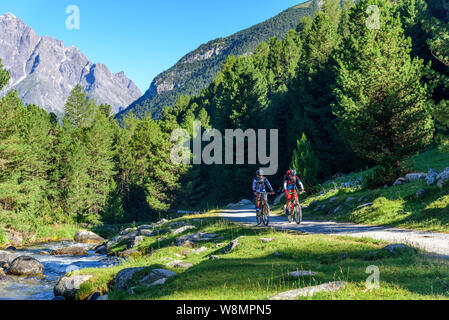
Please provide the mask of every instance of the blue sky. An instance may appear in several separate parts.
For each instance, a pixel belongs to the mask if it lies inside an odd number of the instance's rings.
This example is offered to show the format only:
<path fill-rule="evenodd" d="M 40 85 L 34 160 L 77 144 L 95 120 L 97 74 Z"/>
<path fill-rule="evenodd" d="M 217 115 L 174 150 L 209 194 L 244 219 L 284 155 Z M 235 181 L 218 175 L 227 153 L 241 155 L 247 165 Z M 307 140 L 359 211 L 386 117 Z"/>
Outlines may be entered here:
<path fill-rule="evenodd" d="M 152 80 L 156 75 L 172 66 L 184 55 L 193 50 L 203 43 L 219 37 L 224 37 L 263 21 L 305 0 L 194 0 L 188 1 L 172 0 L 4 0 L 0 2 L 0 14 L 11 12 L 35 30 L 36 34 L 50 36 L 63 41 L 66 46 L 76 45 L 92 62 L 101 62 L 106 64 L 112 72 L 124 71 L 128 77 L 134 81 L 143 92 L 147 90 Z M 80 30 L 68 30 L 65 25 L 67 16 L 66 9 L 70 5 L 77 5 L 80 10 Z"/>

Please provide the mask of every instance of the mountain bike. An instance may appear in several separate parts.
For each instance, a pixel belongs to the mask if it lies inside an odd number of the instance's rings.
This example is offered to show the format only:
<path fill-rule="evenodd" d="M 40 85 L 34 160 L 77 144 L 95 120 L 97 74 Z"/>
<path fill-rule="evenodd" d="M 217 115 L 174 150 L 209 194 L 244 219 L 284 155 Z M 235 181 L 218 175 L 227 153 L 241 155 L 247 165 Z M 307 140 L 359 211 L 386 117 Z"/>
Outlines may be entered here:
<path fill-rule="evenodd" d="M 289 191 L 289 194 L 296 194 L 297 196 L 296 195 L 292 201 L 291 200 L 290 208 L 288 208 L 288 213 L 289 211 L 288 217 L 289 223 L 291 223 L 293 219 L 294 219 L 297 224 L 301 224 L 302 222 L 302 207 L 300 204 L 299 198 L 301 193 L 297 193 L 296 191 Z"/>
<path fill-rule="evenodd" d="M 268 202 L 267 196 L 268 194 L 272 194 L 274 193 L 260 192 L 256 192 L 256 196 L 260 195 L 259 207 L 259 211 L 256 215 L 257 226 L 263 223 L 267 227 L 269 223 L 270 212 L 270 208 Z M 257 197 L 256 200 L 257 202 Z"/>

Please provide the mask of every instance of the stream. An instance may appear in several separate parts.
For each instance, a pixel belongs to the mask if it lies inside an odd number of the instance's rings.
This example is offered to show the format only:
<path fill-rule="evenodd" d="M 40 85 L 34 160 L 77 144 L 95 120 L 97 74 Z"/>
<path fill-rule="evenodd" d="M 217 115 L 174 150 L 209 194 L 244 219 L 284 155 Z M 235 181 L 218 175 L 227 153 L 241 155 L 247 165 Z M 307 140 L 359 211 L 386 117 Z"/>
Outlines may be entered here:
<path fill-rule="evenodd" d="M 112 266 L 118 264 L 118 260 L 114 258 L 109 258 L 104 255 L 99 255 L 92 251 L 88 251 L 90 255 L 78 257 L 70 256 L 54 256 L 41 254 L 42 251 L 50 252 L 54 250 L 76 245 L 84 248 L 88 250 L 92 248 L 93 244 L 81 244 L 68 241 L 61 241 L 59 242 L 47 243 L 35 245 L 13 251 L 8 251 L 18 256 L 29 256 L 38 260 L 43 264 L 45 277 L 41 278 L 37 277 L 17 277 L 9 276 L 4 280 L 0 280 L 0 300 L 51 300 L 54 298 L 53 289 L 60 277 L 64 276 L 66 273 L 85 268 L 103 268 Z"/>

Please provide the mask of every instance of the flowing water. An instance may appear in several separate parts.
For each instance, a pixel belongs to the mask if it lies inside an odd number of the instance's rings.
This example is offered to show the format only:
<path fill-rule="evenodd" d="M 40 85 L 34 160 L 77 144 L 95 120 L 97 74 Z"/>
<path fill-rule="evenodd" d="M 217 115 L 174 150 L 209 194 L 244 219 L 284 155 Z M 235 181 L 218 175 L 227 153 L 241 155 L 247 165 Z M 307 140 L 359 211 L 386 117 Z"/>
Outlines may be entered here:
<path fill-rule="evenodd" d="M 109 258 L 104 255 L 98 255 L 93 251 L 88 251 L 90 255 L 81 257 L 63 256 L 54 256 L 41 254 L 42 251 L 50 252 L 53 250 L 76 245 L 84 248 L 88 250 L 92 248 L 92 244 L 78 244 L 68 241 L 62 241 L 60 242 L 48 243 L 31 246 L 21 250 L 9 251 L 17 256 L 29 256 L 35 258 L 43 264 L 45 277 L 40 278 L 38 277 L 15 277 L 9 276 L 4 280 L 0 280 L 0 300 L 50 300 L 54 298 L 53 289 L 60 277 L 64 276 L 66 273 L 85 268 L 100 268 L 109 267 L 117 264 L 118 260 L 114 258 Z"/>

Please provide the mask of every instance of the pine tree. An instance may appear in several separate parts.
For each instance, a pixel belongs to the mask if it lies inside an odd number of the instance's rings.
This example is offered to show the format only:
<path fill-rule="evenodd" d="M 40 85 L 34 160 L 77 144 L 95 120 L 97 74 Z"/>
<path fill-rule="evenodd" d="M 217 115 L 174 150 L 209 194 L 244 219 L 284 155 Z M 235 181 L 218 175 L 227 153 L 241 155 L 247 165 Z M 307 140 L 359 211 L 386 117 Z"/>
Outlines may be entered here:
<path fill-rule="evenodd" d="M 293 152 L 291 168 L 295 169 L 298 175 L 303 181 L 306 185 L 311 186 L 315 185 L 317 183 L 318 179 L 317 179 L 319 171 L 319 162 L 314 153 L 311 145 L 307 139 L 305 134 L 302 134 L 301 139 L 298 139 L 296 148 Z"/>
<path fill-rule="evenodd" d="M 346 38 L 340 51 L 336 56 L 337 63 L 336 74 L 337 85 L 335 91 L 338 100 L 334 107 L 334 112 L 339 121 L 339 131 L 356 153 L 371 163 L 384 166 L 390 174 L 386 180 L 394 179 L 401 170 L 401 161 L 419 151 L 431 141 L 433 130 L 433 124 L 426 110 L 426 89 L 421 83 L 422 65 L 419 60 L 410 58 L 411 46 L 410 39 L 406 39 L 399 18 L 393 15 L 391 4 L 385 0 L 360 0 L 351 11 L 350 37 Z M 380 30 L 365 27 L 366 9 L 370 4 L 379 6 L 381 17 Z"/>

